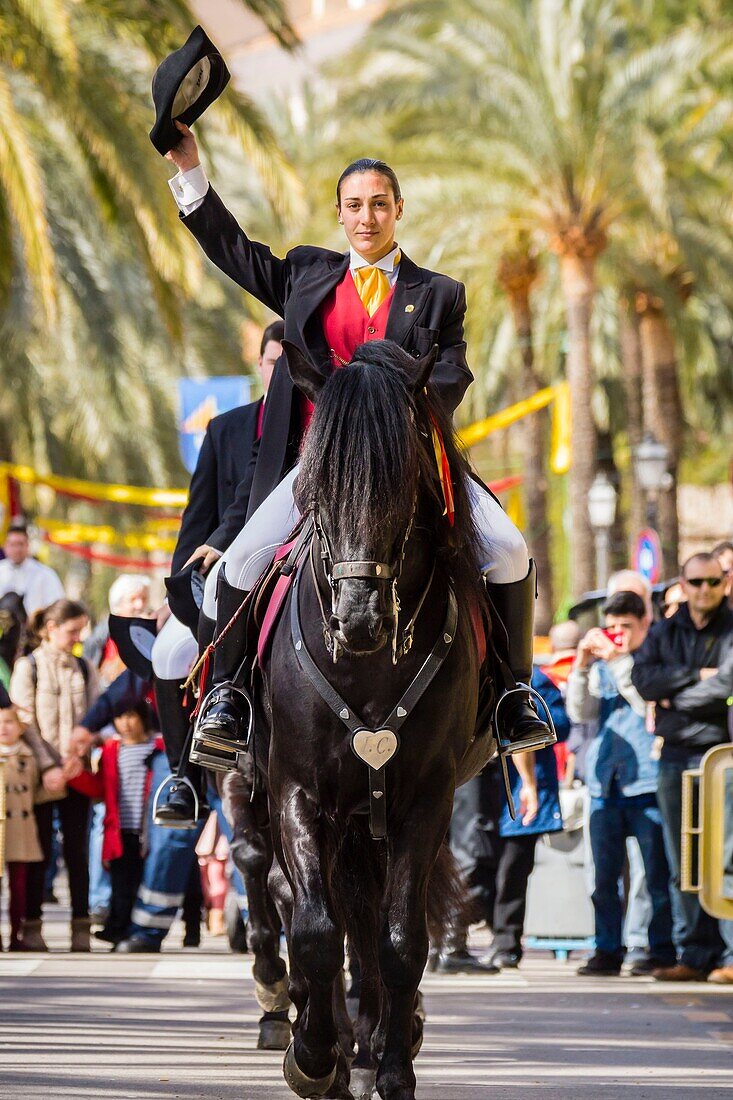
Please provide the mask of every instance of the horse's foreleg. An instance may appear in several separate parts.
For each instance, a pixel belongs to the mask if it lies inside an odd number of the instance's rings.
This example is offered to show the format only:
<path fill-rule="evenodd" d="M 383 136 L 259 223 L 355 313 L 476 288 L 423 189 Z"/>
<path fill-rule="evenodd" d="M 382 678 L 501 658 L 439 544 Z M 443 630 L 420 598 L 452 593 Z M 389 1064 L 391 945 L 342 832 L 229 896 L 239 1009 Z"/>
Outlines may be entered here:
<path fill-rule="evenodd" d="M 427 890 L 430 872 L 449 822 L 449 808 L 444 814 L 436 812 L 437 798 L 428 803 L 419 803 L 414 806 L 410 817 L 395 836 L 389 868 L 379 940 L 379 966 L 385 989 L 385 1002 L 378 1032 L 374 1039 L 375 1052 L 381 1055 L 376 1089 L 383 1100 L 415 1100 L 416 1081 L 412 1063 L 414 1052 L 421 1040 L 421 1034 L 415 1032 L 417 993 L 428 955 Z"/>
<path fill-rule="evenodd" d="M 339 1060 L 338 1035 L 333 1008 L 334 984 L 343 966 L 344 956 L 344 932 L 337 922 L 332 908 L 328 870 L 328 839 L 318 819 L 318 810 L 302 791 L 297 791 L 286 804 L 281 814 L 279 831 L 286 871 L 293 893 L 293 910 L 288 942 L 294 978 L 301 975 L 307 987 L 307 1002 L 299 1013 L 298 1025 L 284 1064 L 285 1079 L 292 1090 L 302 1097 L 334 1095 L 332 1088 L 336 1079 Z M 350 1096 L 347 1087 L 335 1095 Z"/>
<path fill-rule="evenodd" d="M 256 999 L 263 1013 L 259 1023 L 258 1048 L 263 1049 L 286 1049 L 290 1039 L 290 1027 L 288 1021 L 289 999 L 286 966 L 279 953 L 280 921 L 268 889 L 268 874 L 273 857 L 269 830 L 258 825 L 257 806 L 250 801 L 251 779 L 246 775 L 232 771 L 224 775 L 221 787 L 224 813 L 232 828 L 231 856 L 244 881 L 249 909 L 248 945 L 254 956 L 253 973 Z"/>

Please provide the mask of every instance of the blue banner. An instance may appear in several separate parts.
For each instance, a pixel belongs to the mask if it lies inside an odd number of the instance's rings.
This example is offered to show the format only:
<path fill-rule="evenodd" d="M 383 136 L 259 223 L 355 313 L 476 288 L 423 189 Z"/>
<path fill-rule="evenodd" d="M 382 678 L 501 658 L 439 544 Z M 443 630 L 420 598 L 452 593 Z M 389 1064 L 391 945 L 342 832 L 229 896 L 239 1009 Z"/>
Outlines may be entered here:
<path fill-rule="evenodd" d="M 213 417 L 250 401 L 250 380 L 242 376 L 208 377 L 203 380 L 179 379 L 179 394 L 180 416 L 179 421 L 180 449 L 183 461 L 189 472 L 193 473 L 208 424 Z"/>

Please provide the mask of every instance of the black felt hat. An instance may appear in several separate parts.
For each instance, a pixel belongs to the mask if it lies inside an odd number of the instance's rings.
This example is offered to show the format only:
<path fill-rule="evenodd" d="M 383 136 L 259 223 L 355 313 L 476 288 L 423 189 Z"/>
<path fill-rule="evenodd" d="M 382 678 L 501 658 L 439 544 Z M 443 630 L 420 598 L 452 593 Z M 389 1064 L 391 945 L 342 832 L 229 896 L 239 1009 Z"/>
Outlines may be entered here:
<path fill-rule="evenodd" d="M 155 620 L 135 617 L 126 617 L 110 614 L 108 621 L 110 636 L 117 646 L 121 659 L 128 669 L 144 680 L 152 680 L 152 648 L 155 641 L 157 628 Z"/>
<path fill-rule="evenodd" d="M 197 26 L 182 47 L 170 55 L 158 66 L 152 81 L 152 93 L 156 114 L 155 124 L 150 132 L 150 140 L 161 155 L 166 155 L 182 138 L 174 123 L 175 119 L 189 126 L 220 96 L 230 79 L 230 74 L 222 57 L 201 26 Z"/>
<path fill-rule="evenodd" d="M 172 576 L 164 579 L 168 595 L 169 607 L 177 619 L 190 629 L 196 637 L 199 621 L 199 614 L 203 601 L 205 579 L 198 568 L 201 564 L 201 560 L 196 560 Z"/>

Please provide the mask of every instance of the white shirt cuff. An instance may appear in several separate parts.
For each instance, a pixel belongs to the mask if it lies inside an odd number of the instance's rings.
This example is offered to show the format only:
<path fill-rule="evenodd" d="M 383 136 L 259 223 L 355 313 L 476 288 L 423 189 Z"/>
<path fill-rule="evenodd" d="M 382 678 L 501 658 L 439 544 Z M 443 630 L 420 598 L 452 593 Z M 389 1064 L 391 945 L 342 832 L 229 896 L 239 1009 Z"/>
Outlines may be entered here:
<path fill-rule="evenodd" d="M 173 179 L 169 180 L 169 186 L 180 210 L 186 216 L 200 207 L 209 189 L 209 183 L 203 165 L 199 165 L 185 172 L 179 172 Z"/>

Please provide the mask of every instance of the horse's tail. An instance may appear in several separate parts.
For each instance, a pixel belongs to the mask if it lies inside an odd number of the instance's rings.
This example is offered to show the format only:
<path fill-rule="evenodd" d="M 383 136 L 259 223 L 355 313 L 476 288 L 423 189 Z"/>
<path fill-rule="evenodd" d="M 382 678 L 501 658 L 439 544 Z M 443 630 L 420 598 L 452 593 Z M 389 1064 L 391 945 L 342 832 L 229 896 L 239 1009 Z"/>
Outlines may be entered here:
<path fill-rule="evenodd" d="M 379 925 L 379 910 L 385 871 L 385 856 L 381 846 L 376 846 L 369 836 L 366 820 L 352 819 L 341 848 L 332 879 L 333 902 L 347 930 L 347 934 L 361 956 L 367 941 L 376 942 Z M 442 944 L 450 927 L 462 919 L 468 908 L 466 888 L 455 859 L 448 845 L 445 841 L 441 845 L 430 875 L 427 892 L 427 920 L 430 939 L 435 946 Z"/>
<path fill-rule="evenodd" d="M 468 899 L 465 884 L 455 859 L 446 841 L 441 846 L 430 876 L 427 894 L 427 912 L 429 936 L 434 945 L 442 944 L 450 927 L 462 918 L 468 907 Z"/>

